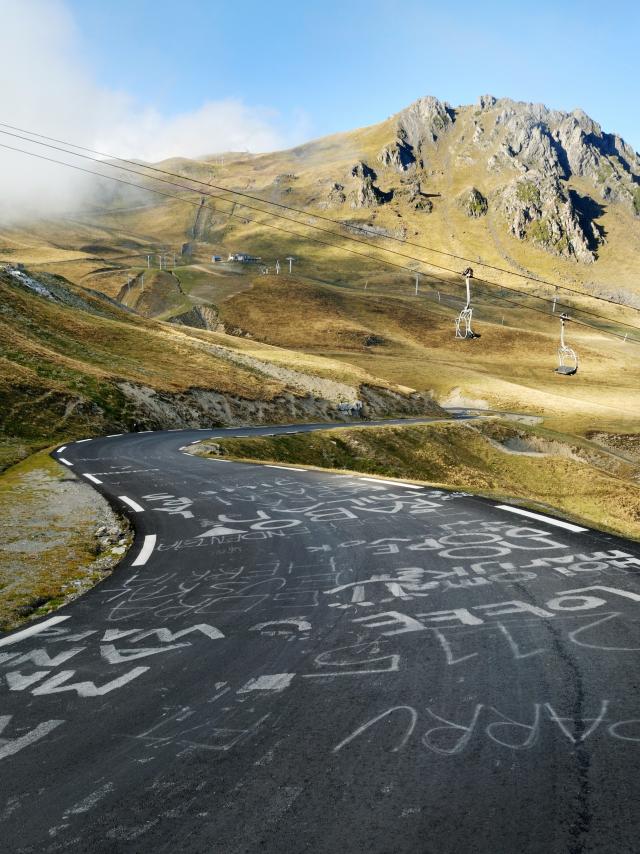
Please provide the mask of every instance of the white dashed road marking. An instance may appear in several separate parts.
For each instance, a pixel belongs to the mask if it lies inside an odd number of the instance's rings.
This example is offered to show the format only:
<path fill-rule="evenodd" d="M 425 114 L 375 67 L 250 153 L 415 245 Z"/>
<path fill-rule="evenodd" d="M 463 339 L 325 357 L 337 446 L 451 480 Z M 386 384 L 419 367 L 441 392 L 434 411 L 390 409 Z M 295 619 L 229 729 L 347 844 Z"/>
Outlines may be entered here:
<path fill-rule="evenodd" d="M 423 487 L 419 485 L 411 484 L 389 480 L 380 479 L 376 478 L 371 478 L 365 477 L 360 479 L 365 481 L 391 486 L 396 486 L 405 488 L 416 489 L 423 489 Z"/>
<path fill-rule="evenodd" d="M 281 465 L 271 464 L 265 464 L 265 467 L 267 467 L 292 471 L 301 472 L 306 471 L 305 469 Z"/>
<path fill-rule="evenodd" d="M 96 484 L 102 484 L 102 481 L 96 477 L 90 474 L 84 472 L 83 476 L 92 482 Z"/>
<path fill-rule="evenodd" d="M 118 496 L 119 500 L 128 505 L 132 509 L 136 512 L 143 512 L 144 508 L 133 500 L 126 496 Z"/>
<path fill-rule="evenodd" d="M 56 616 L 36 625 L 35 625 L 4 638 L 0 639 L 0 647 L 7 646 L 20 641 L 26 638 L 39 633 L 39 632 L 70 618 L 69 616 Z"/>
<path fill-rule="evenodd" d="M 152 553 L 156 543 L 157 538 L 155 534 L 150 535 L 145 535 L 144 543 L 136 559 L 132 564 L 132 566 L 141 566 L 146 564 Z"/>
<path fill-rule="evenodd" d="M 57 453 L 61 453 L 65 450 L 67 446 L 66 445 L 57 449 Z"/>
<path fill-rule="evenodd" d="M 76 440 L 75 444 L 77 444 L 87 442 L 93 440 L 90 438 L 86 438 L 81 440 Z"/>
<path fill-rule="evenodd" d="M 61 457 L 60 456 L 59 461 L 62 463 L 68 466 L 73 466 L 73 463 L 72 463 L 65 458 Z"/>
<path fill-rule="evenodd" d="M 584 532 L 589 530 L 580 526 L 523 509 L 506 505 L 494 505 L 499 509 L 505 510 L 509 512 L 524 516 L 575 532 Z"/>

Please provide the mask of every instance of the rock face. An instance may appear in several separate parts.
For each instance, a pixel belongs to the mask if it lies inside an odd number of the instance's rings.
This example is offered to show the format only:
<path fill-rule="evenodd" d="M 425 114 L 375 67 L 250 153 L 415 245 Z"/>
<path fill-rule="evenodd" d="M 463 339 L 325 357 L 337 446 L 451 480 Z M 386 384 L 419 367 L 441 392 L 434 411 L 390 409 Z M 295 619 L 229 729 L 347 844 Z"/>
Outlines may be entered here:
<path fill-rule="evenodd" d="M 473 187 L 463 193 L 458 198 L 458 204 L 470 218 L 478 218 L 485 215 L 488 209 L 488 202 L 484 195 L 476 188 Z"/>
<path fill-rule="evenodd" d="M 351 168 L 351 176 L 355 181 L 355 187 L 350 193 L 348 198 L 350 206 L 355 209 L 376 207 L 390 201 L 393 196 L 393 192 L 385 192 L 375 185 L 374 181 L 377 177 L 376 172 L 365 163 L 360 161 Z"/>
<path fill-rule="evenodd" d="M 527 239 L 556 255 L 573 258 L 585 264 L 595 261 L 595 248 L 599 243 L 600 235 L 596 228 L 581 222 L 580 214 L 571 197 L 566 194 L 558 179 L 547 177 L 532 171 L 525 177 L 517 179 L 506 186 L 499 194 L 501 207 L 512 235 L 522 240 Z"/>
<path fill-rule="evenodd" d="M 412 147 L 404 140 L 397 138 L 393 143 L 384 147 L 378 155 L 378 159 L 383 165 L 392 167 L 400 172 L 404 172 L 414 166 L 416 162 L 415 156 Z"/>
<path fill-rule="evenodd" d="M 413 151 L 420 151 L 427 143 L 434 143 L 452 126 L 455 114 L 449 105 L 431 96 L 427 96 L 416 101 L 400 113 L 397 118 L 398 138 L 406 145 L 410 146 Z"/>
<path fill-rule="evenodd" d="M 604 243 L 604 230 L 598 221 L 609 204 L 621 204 L 633 215 L 640 218 L 640 156 L 618 136 L 606 133 L 580 109 L 569 113 L 549 109 L 542 104 L 523 103 L 482 94 L 475 106 L 453 108 L 431 96 L 419 99 L 396 115 L 389 140 L 376 156 L 394 189 L 396 199 L 416 209 L 431 210 L 431 202 L 419 189 L 422 180 L 427 186 L 431 176 L 455 169 L 467 169 L 474 184 L 485 176 L 494 189 L 488 198 L 474 185 L 455 200 L 469 217 L 483 217 L 491 206 L 501 215 L 508 230 L 518 239 L 530 242 L 548 252 L 589 264 L 595 260 L 599 246 Z M 367 185 L 365 172 L 358 172 L 360 186 L 350 202 L 355 206 L 373 206 L 382 202 L 372 181 Z M 393 173 L 410 174 L 417 192 L 402 177 L 395 187 Z"/>
<path fill-rule="evenodd" d="M 397 193 L 398 197 L 415 210 L 431 213 L 433 209 L 433 204 L 426 194 L 422 192 L 420 181 L 412 181 L 400 189 Z"/>
<path fill-rule="evenodd" d="M 318 203 L 320 207 L 325 209 L 339 207 L 343 205 L 346 201 L 346 195 L 344 191 L 344 185 L 335 182 L 330 185 L 324 197 Z"/>

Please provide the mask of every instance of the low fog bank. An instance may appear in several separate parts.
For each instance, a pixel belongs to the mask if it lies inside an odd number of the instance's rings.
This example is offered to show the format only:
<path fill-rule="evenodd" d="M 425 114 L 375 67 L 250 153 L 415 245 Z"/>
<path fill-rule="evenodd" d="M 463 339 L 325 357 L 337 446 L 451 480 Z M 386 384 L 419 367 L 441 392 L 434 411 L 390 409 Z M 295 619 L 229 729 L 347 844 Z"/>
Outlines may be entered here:
<path fill-rule="evenodd" d="M 221 151 L 268 151 L 286 147 L 296 141 L 278 129 L 278 115 L 266 109 L 250 107 L 235 99 L 207 102 L 194 111 L 167 117 L 152 107 L 138 105 L 128 94 L 109 90 L 98 85 L 82 55 L 81 41 L 70 13 L 63 0 L 0 0 L 0 15 L 4 33 L 0 74 L 0 122 L 118 156 L 153 162 L 174 156 L 196 157 Z M 95 208 L 109 201 L 108 182 L 72 169 L 0 146 L 0 221 L 6 224 L 86 208 Z M 87 169 L 109 173 L 108 168 L 7 135 L 22 132 L 0 126 L 0 145 L 24 150 Z M 144 196 L 151 202 L 155 196 L 148 193 Z"/>

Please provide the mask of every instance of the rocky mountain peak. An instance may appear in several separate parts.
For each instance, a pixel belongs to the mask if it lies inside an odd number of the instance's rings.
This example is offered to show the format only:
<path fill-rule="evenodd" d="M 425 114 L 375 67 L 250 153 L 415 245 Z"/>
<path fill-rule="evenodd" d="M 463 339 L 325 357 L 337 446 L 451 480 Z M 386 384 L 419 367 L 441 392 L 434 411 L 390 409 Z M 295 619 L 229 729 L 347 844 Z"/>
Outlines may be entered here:
<path fill-rule="evenodd" d="M 631 214 L 640 218 L 640 156 L 617 135 L 605 133 L 600 125 L 579 108 L 565 113 L 538 103 L 525 103 L 484 93 L 474 105 L 453 107 L 433 96 L 420 98 L 395 115 L 390 125 L 391 132 L 375 155 L 376 171 L 364 160 L 357 161 L 328 191 L 320 205 L 330 207 L 371 208 L 390 205 L 395 215 L 402 218 L 404 210 L 438 212 L 438 190 L 454 181 L 457 170 L 465 170 L 466 188 L 453 199 L 470 218 L 478 219 L 487 215 L 492 228 L 499 224 L 519 240 L 527 241 L 547 251 L 585 263 L 593 262 L 606 236 L 600 220 L 609 204 L 621 205 Z"/>
<path fill-rule="evenodd" d="M 455 119 L 455 113 L 448 104 L 432 96 L 426 96 L 415 101 L 397 115 L 397 126 L 398 138 L 410 146 L 415 150 L 419 150 L 425 143 L 433 143 L 450 128 Z"/>

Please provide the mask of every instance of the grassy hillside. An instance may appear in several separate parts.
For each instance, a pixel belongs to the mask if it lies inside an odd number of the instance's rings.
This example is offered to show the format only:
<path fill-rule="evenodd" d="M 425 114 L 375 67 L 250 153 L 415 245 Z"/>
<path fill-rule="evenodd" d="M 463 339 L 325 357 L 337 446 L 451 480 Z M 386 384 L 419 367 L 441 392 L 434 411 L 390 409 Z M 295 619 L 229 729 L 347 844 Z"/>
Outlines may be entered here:
<path fill-rule="evenodd" d="M 247 420 L 305 417 L 324 417 L 338 400 L 358 397 L 363 386 L 376 386 L 392 394 L 395 384 L 376 379 L 365 370 L 320 357 L 286 351 L 233 337 L 145 319 L 96 293 L 74 286 L 59 277 L 0 268 L 0 465 L 7 465 L 31 449 L 65 438 L 144 426 L 155 427 L 221 423 L 239 416 Z"/>
<path fill-rule="evenodd" d="M 116 193 L 108 209 L 73 214 L 59 221 L 0 228 L 0 259 L 28 262 L 34 270 L 61 273 L 77 285 L 117 297 L 146 317 L 164 321 L 203 307 L 216 325 L 234 334 L 225 346 L 259 349 L 260 342 L 282 349 L 258 356 L 286 363 L 307 358 L 319 373 L 317 357 L 330 358 L 334 375 L 363 371 L 397 385 L 434 392 L 440 401 L 526 411 L 544 416 L 549 424 L 574 435 L 599 429 L 611 435 L 637 436 L 640 401 L 639 343 L 639 316 L 640 219 L 634 196 L 640 181 L 640 159 L 618 138 L 607 134 L 580 111 L 569 114 L 485 96 L 477 105 L 452 108 L 427 97 L 377 125 L 320 139 L 287 151 L 256 155 L 230 153 L 197 161 L 176 158 L 159 166 L 181 175 L 194 190 L 155 184 L 180 199 Z M 192 349 L 203 333 L 154 325 L 148 327 L 149 347 L 107 344 L 89 372 L 184 389 L 203 370 L 203 385 L 213 381 L 214 363 Z M 554 375 L 560 312 L 630 337 L 627 342 L 572 324 L 566 336 L 579 353 L 580 369 L 574 378 Z M 483 337 L 474 341 L 455 341 L 452 321 L 464 303 L 463 261 L 431 250 L 467 257 L 474 268 L 474 320 Z M 259 266 L 211 262 L 211 256 L 240 251 L 259 256 L 272 273 L 277 258 L 283 267 L 281 276 L 261 276 Z M 248 395 L 247 365 L 219 372 L 220 381 Z M 574 295 L 511 274 L 526 272 L 577 289 Z M 215 185 L 255 195 L 263 203 L 211 189 L 219 198 L 202 195 Z M 383 264 L 384 259 L 421 271 L 420 294 L 415 297 L 414 273 Z M 525 297 L 482 283 L 482 278 L 525 292 Z M 593 301 L 594 293 L 622 301 L 623 307 Z M 177 344 L 188 353 L 184 368 L 174 363 Z M 302 214 L 268 207 L 269 201 L 300 208 Z M 169 270 L 157 270 L 161 253 L 169 258 Z M 295 256 L 293 276 L 286 271 L 285 257 Z M 560 299 L 555 316 L 548 300 L 557 295 Z M 371 229 L 367 237 L 353 230 L 359 224 Z M 419 245 L 398 244 L 387 238 L 397 237 Z M 142 320 L 127 316 L 128 330 Z M 385 247 L 413 257 L 392 256 Z M 34 371 L 27 359 L 19 370 Z M 277 212 L 296 222 L 274 218 Z M 348 242 L 347 236 L 371 245 Z"/>
<path fill-rule="evenodd" d="M 638 463 L 603 452 L 599 446 L 584 440 L 567 442 L 565 437 L 535 426 L 515 425 L 494 420 L 472 423 L 435 422 L 429 425 L 324 431 L 311 434 L 216 441 L 199 445 L 190 451 L 200 455 L 220 456 L 354 471 L 429 483 L 434 486 L 479 493 L 498 499 L 519 499 L 534 509 L 557 513 L 568 518 L 640 540 L 640 471 Z"/>

